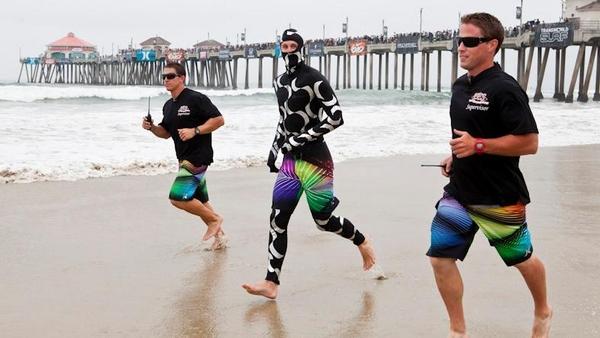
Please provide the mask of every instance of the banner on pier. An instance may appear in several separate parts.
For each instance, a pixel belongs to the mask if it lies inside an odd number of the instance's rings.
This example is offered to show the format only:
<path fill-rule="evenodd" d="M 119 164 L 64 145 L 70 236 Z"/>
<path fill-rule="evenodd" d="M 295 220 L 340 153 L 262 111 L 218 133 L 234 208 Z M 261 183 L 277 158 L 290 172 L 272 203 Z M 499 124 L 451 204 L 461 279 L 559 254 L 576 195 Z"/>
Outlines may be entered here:
<path fill-rule="evenodd" d="M 169 50 L 166 55 L 166 59 L 168 63 L 173 62 L 179 63 L 183 61 L 185 59 L 185 55 L 183 50 Z"/>
<path fill-rule="evenodd" d="M 551 24 L 542 24 L 537 27 L 535 34 L 535 47 L 565 48 L 573 43 L 573 37 L 574 33 L 572 23 L 553 23 Z"/>
<path fill-rule="evenodd" d="M 156 51 L 154 50 L 144 50 L 138 49 L 137 51 L 136 49 L 135 57 L 137 62 L 148 62 L 155 61 L 156 59 Z"/>
<path fill-rule="evenodd" d="M 319 57 L 324 55 L 324 42 L 320 41 L 318 42 L 310 42 L 308 45 L 308 55 L 311 56 L 315 56 Z"/>
<path fill-rule="evenodd" d="M 276 58 L 282 57 L 281 56 L 281 48 L 280 43 L 278 40 L 275 44 L 273 52 L 273 56 Z"/>
<path fill-rule="evenodd" d="M 418 49 L 419 37 L 417 36 L 399 36 L 397 37 L 396 48 L 396 53 L 401 54 L 411 54 L 418 53 Z"/>
<path fill-rule="evenodd" d="M 258 56 L 258 51 L 255 47 L 247 46 L 245 49 L 245 50 L 244 54 L 246 58 L 257 58 Z"/>
<path fill-rule="evenodd" d="M 350 41 L 348 45 L 349 50 L 349 54 L 353 56 L 360 55 L 366 55 L 367 53 L 367 40 L 365 39 L 355 39 Z"/>
<path fill-rule="evenodd" d="M 39 64 L 40 62 L 40 58 L 38 57 L 28 57 L 24 59 L 24 63 L 27 64 L 33 65 L 34 64 Z"/>
<path fill-rule="evenodd" d="M 198 54 L 198 58 L 201 60 L 207 60 L 208 58 L 208 51 L 199 51 Z"/>
<path fill-rule="evenodd" d="M 223 49 L 219 51 L 219 60 L 231 60 L 231 54 L 229 49 Z"/>

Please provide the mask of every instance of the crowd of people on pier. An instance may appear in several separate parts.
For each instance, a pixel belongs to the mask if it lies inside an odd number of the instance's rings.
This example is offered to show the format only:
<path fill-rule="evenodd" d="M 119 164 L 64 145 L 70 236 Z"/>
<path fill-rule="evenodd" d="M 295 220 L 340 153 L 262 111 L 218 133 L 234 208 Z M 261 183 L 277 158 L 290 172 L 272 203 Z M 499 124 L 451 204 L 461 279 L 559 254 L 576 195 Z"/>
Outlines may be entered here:
<path fill-rule="evenodd" d="M 537 26 L 543 23 L 538 19 L 534 20 L 532 20 L 528 21 L 521 26 L 522 27 L 517 26 L 513 27 L 506 27 L 505 30 L 505 36 L 508 37 L 516 37 L 520 34 L 520 30 L 521 32 L 525 32 L 534 31 L 537 27 Z"/>
<path fill-rule="evenodd" d="M 394 43 L 403 38 L 410 37 L 420 37 L 422 41 L 433 42 L 450 40 L 458 36 L 458 30 L 449 29 L 432 32 L 425 31 L 421 32 L 397 33 L 390 35 L 379 34 L 345 37 L 307 40 L 307 43 L 323 43 L 325 47 L 344 46 L 350 41 L 365 40 L 369 44 L 375 44 Z M 263 43 L 235 44 L 218 45 L 198 48 L 155 48 L 156 54 L 156 59 L 166 58 L 169 55 L 182 55 L 186 58 L 192 55 L 199 55 L 200 52 L 208 52 L 217 53 L 222 50 L 237 51 L 243 51 L 247 48 L 253 48 L 257 50 L 264 50 L 275 49 L 276 42 L 261 42 Z M 544 24 L 538 19 L 526 21 L 522 26 L 505 27 L 505 37 L 515 37 L 525 32 L 533 32 L 540 24 Z M 125 49 L 120 49 L 116 55 L 106 55 L 99 57 L 98 61 L 130 61 L 135 58 L 137 50 L 132 47 Z"/>

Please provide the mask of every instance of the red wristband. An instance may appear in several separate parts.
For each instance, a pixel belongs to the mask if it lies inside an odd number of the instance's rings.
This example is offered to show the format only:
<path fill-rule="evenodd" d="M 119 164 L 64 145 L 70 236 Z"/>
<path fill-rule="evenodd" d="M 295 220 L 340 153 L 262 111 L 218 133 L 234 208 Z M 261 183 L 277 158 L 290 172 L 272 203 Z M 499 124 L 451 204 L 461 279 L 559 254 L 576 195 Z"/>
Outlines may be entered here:
<path fill-rule="evenodd" d="M 485 144 L 483 141 L 483 139 L 477 138 L 475 140 L 474 149 L 476 154 L 481 155 L 485 153 Z"/>

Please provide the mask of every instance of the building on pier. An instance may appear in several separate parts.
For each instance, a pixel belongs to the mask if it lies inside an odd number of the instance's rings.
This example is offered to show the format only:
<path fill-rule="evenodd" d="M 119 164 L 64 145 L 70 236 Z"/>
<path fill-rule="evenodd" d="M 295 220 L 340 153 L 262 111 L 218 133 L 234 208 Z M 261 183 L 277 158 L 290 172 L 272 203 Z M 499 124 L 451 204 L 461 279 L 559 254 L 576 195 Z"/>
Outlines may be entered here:
<path fill-rule="evenodd" d="M 146 55 L 140 50 L 135 50 L 135 57 L 102 57 L 92 62 L 46 64 L 33 58 L 22 59 L 21 73 L 29 83 L 66 83 L 108 85 L 162 85 L 160 75 L 166 62 L 173 61 L 182 63 L 187 69 L 187 84 L 191 86 L 226 89 L 249 88 L 250 72 L 256 72 L 259 88 L 276 78 L 279 68 L 273 42 L 256 43 L 233 47 L 210 39 L 196 44 L 190 49 L 166 49 L 164 54 Z M 367 36 L 345 39 L 327 39 L 307 40 L 305 51 L 305 61 L 322 73 L 336 89 L 391 89 L 412 90 L 419 89 L 415 82 L 420 79 L 420 90 L 430 91 L 430 77 L 437 81 L 431 87 L 441 92 L 443 55 L 452 57 L 451 65 L 447 71 L 452 82 L 458 77 L 459 65 L 456 31 L 448 30 L 434 33 L 407 33 L 390 36 Z M 530 83 L 536 88 L 532 96 L 535 101 L 543 100 L 542 87 L 546 72 L 554 73 L 554 100 L 570 102 L 576 101 L 587 102 L 590 88 L 594 89 L 593 100 L 600 102 L 600 1 L 566 1 L 563 17 L 568 18 L 559 22 L 545 23 L 533 20 L 516 29 L 507 28 L 505 38 L 497 57 L 501 66 L 515 64 L 516 72 L 511 72 L 525 91 L 530 88 Z M 574 67 L 567 70 L 567 52 L 568 48 L 577 50 Z M 272 62 L 271 79 L 263 80 L 264 74 L 263 64 L 265 59 Z M 507 51 L 516 54 L 516 60 L 507 60 Z M 554 69 L 550 70 L 550 64 L 553 60 Z M 239 71 L 241 62 L 244 70 Z"/>
<path fill-rule="evenodd" d="M 70 32 L 65 36 L 47 45 L 47 49 L 43 57 L 50 63 L 55 62 L 64 62 L 71 61 L 73 62 L 89 60 L 95 60 L 98 56 L 97 50 L 95 45 L 80 38 L 76 37 L 74 33 Z"/>
<path fill-rule="evenodd" d="M 199 51 L 217 51 L 225 47 L 225 45 L 224 44 L 212 39 L 207 39 L 209 40 L 202 41 L 192 46 Z"/>
<path fill-rule="evenodd" d="M 155 36 L 155 37 L 148 38 L 148 39 L 140 43 L 141 48 L 144 50 L 155 50 L 158 54 L 162 54 L 166 49 L 168 49 L 171 44 L 170 42 L 163 38 L 159 36 Z"/>

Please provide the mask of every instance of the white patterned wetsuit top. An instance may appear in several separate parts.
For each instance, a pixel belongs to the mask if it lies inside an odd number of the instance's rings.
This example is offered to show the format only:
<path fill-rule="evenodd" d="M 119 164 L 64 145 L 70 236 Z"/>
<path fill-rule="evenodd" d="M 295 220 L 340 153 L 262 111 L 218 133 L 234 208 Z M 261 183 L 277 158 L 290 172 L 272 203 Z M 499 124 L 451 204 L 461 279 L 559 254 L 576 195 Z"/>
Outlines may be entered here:
<path fill-rule="evenodd" d="M 279 284 L 279 277 L 287 248 L 287 229 L 289 220 L 302 194 L 305 193 L 309 208 L 318 229 L 334 233 L 352 241 L 356 245 L 362 244 L 365 240 L 363 236 L 348 219 L 331 215 L 339 203 L 333 192 L 333 162 L 323 136 L 343 124 L 342 113 L 337 98 L 328 82 L 322 74 L 305 64 L 299 51 L 302 45 L 302 38 L 293 30 L 286 30 L 282 38 L 298 42 L 299 47 L 294 53 L 282 53 L 288 70 L 274 81 L 274 87 L 278 101 L 279 117 L 276 134 L 269 154 L 268 165 L 272 172 L 279 172 L 273 191 L 273 200 L 270 221 L 269 250 L 269 262 L 266 280 Z M 285 155 L 280 169 L 275 168 L 275 163 L 279 150 Z"/>

